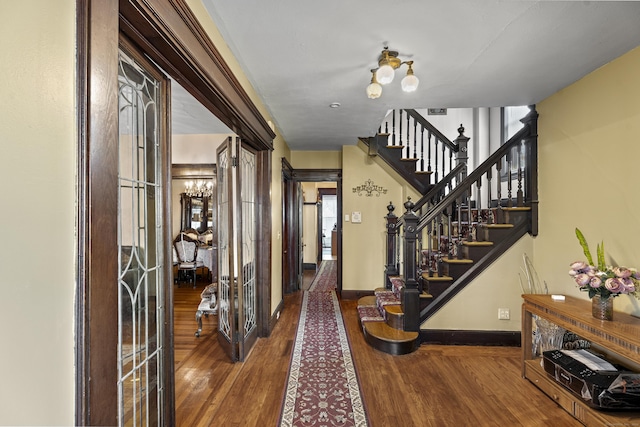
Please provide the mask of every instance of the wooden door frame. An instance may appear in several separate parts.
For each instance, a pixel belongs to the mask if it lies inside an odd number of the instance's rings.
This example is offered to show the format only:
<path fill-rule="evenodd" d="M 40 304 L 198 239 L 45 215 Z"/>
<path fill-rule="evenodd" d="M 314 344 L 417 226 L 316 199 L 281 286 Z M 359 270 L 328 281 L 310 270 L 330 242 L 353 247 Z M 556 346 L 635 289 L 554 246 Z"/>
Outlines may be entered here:
<path fill-rule="evenodd" d="M 118 70 L 118 42 L 121 31 L 143 52 L 239 136 L 259 151 L 259 188 L 261 211 L 270 213 L 270 154 L 275 134 L 241 85 L 187 5 L 185 0 L 76 0 L 77 85 L 78 191 L 77 285 L 75 322 L 76 330 L 76 425 L 113 425 L 117 423 L 117 368 L 116 364 L 117 322 L 117 288 L 112 285 L 117 282 L 117 194 L 118 89 L 115 83 Z M 264 332 L 265 317 L 270 303 L 271 249 L 270 238 L 261 238 L 259 265 L 266 267 L 259 277 L 258 299 L 261 303 L 260 330 Z M 165 423 L 170 426 L 175 421 L 172 342 L 168 342 L 172 349 L 165 352 Z M 164 322 L 171 337 L 173 311 L 169 300 Z M 165 235 L 165 263 L 170 262 L 171 236 Z M 260 232 L 261 236 L 271 236 L 270 221 L 262 221 Z M 166 205 L 170 200 L 170 178 L 164 194 Z M 166 230 L 170 230 L 170 215 L 162 220 Z M 170 176 L 170 165 L 164 165 L 163 175 Z"/>
<path fill-rule="evenodd" d="M 285 158 L 282 158 L 282 234 L 283 243 L 282 266 L 282 294 L 285 295 L 298 290 L 297 276 L 299 272 L 297 271 L 298 259 L 294 250 L 297 239 L 297 234 L 293 231 L 298 229 L 298 218 L 295 200 L 296 200 L 296 191 L 297 185 L 294 179 L 294 169 Z"/>
<path fill-rule="evenodd" d="M 283 157 L 283 177 L 285 172 L 290 175 L 291 182 L 298 185 L 304 182 L 336 182 L 337 210 L 337 273 L 337 292 L 341 297 L 342 289 L 342 182 L 342 169 L 294 169 Z M 294 213 L 292 207 L 294 204 L 294 195 L 291 191 L 283 192 L 283 207 L 288 203 L 290 207 L 285 211 L 283 208 L 283 233 L 287 230 L 295 230 L 298 219 Z M 294 254 L 283 254 L 283 279 L 288 275 L 284 268 L 285 263 L 284 258 L 288 257 L 290 269 L 292 260 L 295 260 Z M 288 238 L 290 242 L 297 236 L 283 235 L 283 238 Z M 297 274 L 298 272 L 290 272 L 290 275 Z M 283 280 L 283 288 L 285 285 Z"/>

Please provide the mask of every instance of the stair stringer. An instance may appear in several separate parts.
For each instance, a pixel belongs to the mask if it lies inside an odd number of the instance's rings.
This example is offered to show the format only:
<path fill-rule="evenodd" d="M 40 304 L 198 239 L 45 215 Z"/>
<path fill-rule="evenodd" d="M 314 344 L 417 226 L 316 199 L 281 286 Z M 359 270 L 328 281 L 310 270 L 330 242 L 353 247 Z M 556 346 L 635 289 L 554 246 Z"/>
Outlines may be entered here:
<path fill-rule="evenodd" d="M 403 188 L 403 193 L 400 199 L 405 199 L 409 196 L 416 200 L 421 198 L 422 194 L 395 169 L 385 160 L 380 156 L 369 156 L 369 160 L 377 165 Z M 359 138 L 357 145 L 364 153 L 367 153 L 368 149 L 366 138 Z"/>
<path fill-rule="evenodd" d="M 377 134 L 376 136 L 365 138 L 358 138 L 363 145 L 368 148 L 363 151 L 369 151 L 370 144 L 377 144 L 377 149 L 375 149 L 375 155 L 369 155 L 380 165 L 383 163 L 404 181 L 410 185 L 421 195 L 425 194 L 433 185 L 429 174 L 419 174 L 415 172 L 415 161 L 400 160 L 402 156 L 402 148 L 388 148 L 387 145 L 388 134 Z"/>
<path fill-rule="evenodd" d="M 456 295 L 467 286 L 484 271 L 488 268 L 504 253 L 512 246 L 520 240 L 523 236 L 529 232 L 529 221 L 523 221 L 511 228 L 511 232 L 498 242 L 495 242 L 490 251 L 477 261 L 470 265 L 469 269 L 459 277 L 455 278 L 453 283 L 443 292 L 431 301 L 429 305 L 424 308 L 420 311 L 420 324 L 422 324 L 443 307 Z"/>

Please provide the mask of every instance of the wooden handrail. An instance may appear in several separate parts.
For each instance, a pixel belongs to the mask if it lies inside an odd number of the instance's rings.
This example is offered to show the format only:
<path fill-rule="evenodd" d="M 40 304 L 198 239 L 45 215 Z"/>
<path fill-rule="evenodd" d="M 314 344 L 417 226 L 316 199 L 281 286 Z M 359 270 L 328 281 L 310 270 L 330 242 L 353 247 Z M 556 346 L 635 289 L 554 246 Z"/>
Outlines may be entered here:
<path fill-rule="evenodd" d="M 449 174 L 432 187 L 429 191 L 416 202 L 414 207 L 415 211 L 417 211 L 440 192 L 444 190 L 453 180 L 457 176 L 462 172 L 466 170 L 466 164 L 461 163 L 454 168 Z"/>
<path fill-rule="evenodd" d="M 490 169 L 517 144 L 519 144 L 530 132 L 529 126 L 525 125 L 522 129 L 515 134 L 511 139 L 504 144 L 491 155 L 480 165 L 465 178 L 459 185 L 428 212 L 422 216 L 418 224 L 418 230 L 421 230 L 447 207 L 465 192 Z"/>

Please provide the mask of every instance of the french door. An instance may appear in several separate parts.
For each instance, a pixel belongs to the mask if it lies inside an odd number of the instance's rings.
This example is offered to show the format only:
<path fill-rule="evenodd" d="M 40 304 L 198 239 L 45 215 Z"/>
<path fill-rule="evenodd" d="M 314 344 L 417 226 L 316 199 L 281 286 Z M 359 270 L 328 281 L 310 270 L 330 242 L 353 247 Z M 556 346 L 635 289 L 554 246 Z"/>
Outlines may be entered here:
<path fill-rule="evenodd" d="M 229 137 L 226 142 L 219 147 L 217 153 L 218 177 L 218 249 L 219 253 L 218 282 L 219 307 L 218 312 L 218 339 L 229 355 L 232 361 L 243 361 L 257 339 L 258 333 L 257 298 L 257 223 L 258 201 L 257 189 L 258 181 L 258 165 L 256 152 L 243 145 L 240 138 Z"/>

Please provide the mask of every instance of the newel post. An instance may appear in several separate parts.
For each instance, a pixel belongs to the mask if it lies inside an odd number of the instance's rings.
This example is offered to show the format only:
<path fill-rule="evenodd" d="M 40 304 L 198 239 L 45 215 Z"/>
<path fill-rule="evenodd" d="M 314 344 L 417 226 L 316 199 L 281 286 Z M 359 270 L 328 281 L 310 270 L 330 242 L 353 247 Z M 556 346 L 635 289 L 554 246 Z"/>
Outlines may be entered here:
<path fill-rule="evenodd" d="M 470 138 L 465 136 L 464 133 L 465 129 L 461 123 L 460 126 L 457 130 L 459 133 L 458 137 L 454 141 L 458 149 L 456 156 L 456 166 L 463 164 L 466 166 L 468 163 L 468 143 Z M 465 169 L 460 173 L 459 182 L 463 181 L 467 176 L 467 170 L 465 166 Z M 468 200 L 471 196 L 470 193 L 462 197 L 463 204 L 468 204 Z"/>
<path fill-rule="evenodd" d="M 471 138 L 464 136 L 465 129 L 462 124 L 458 129 L 459 135 L 454 141 L 458 149 L 456 157 L 456 166 L 463 164 L 467 165 L 468 159 L 468 143 Z M 461 181 L 466 177 L 466 169 L 462 174 Z"/>
<path fill-rule="evenodd" d="M 398 218 L 394 213 L 395 207 L 391 201 L 387 207 L 388 212 L 386 216 L 387 237 L 386 246 L 387 247 L 386 254 L 385 276 L 384 278 L 385 288 L 390 286 L 389 276 L 395 276 L 399 275 L 398 266 L 396 261 L 399 257 L 397 256 L 398 252 L 398 238 L 397 240 L 398 232 Z"/>
<path fill-rule="evenodd" d="M 406 210 L 403 216 L 404 228 L 404 236 L 403 255 L 404 265 L 403 274 L 405 285 L 401 296 L 402 308 L 404 315 L 404 330 L 418 332 L 420 327 L 419 316 L 419 288 L 417 262 L 417 240 L 418 234 L 417 227 L 419 218 L 413 211 L 414 204 L 409 196 L 407 201 L 404 205 Z"/>
<path fill-rule="evenodd" d="M 532 236 L 538 236 L 538 206 L 539 202 L 538 197 L 538 132 L 537 126 L 538 114 L 533 104 L 529 113 L 520 121 L 529 128 L 529 134 L 525 139 L 526 158 L 528 163 L 524 170 L 526 187 L 525 200 L 529 200 L 531 211 L 531 219 L 530 232 Z"/>

